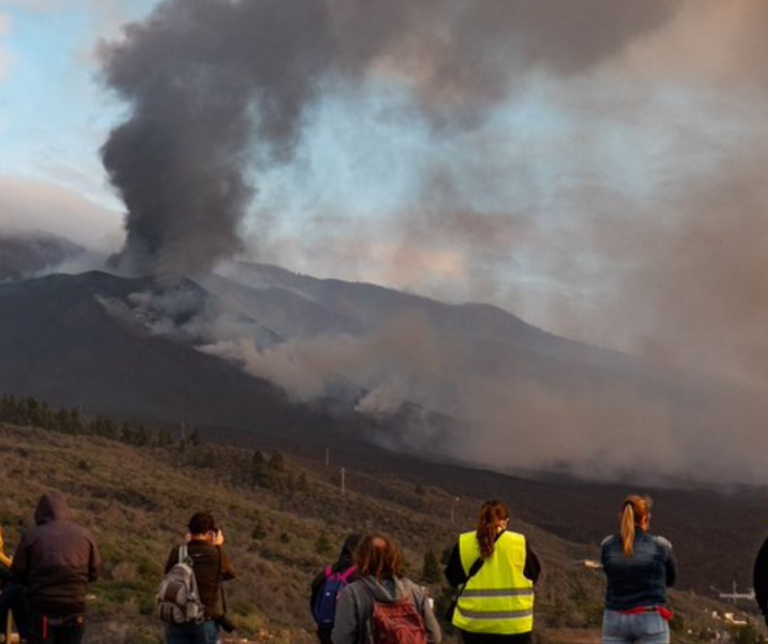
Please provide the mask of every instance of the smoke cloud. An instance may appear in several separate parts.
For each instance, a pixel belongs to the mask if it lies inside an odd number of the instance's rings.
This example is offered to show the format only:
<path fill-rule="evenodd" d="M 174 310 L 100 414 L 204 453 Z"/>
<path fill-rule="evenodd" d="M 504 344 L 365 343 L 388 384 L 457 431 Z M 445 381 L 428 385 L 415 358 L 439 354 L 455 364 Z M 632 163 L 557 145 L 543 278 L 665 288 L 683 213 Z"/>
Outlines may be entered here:
<path fill-rule="evenodd" d="M 766 120 L 768 4 L 752 2 L 595 0 L 526 2 L 403 0 L 374 4 L 357 0 L 165 0 L 145 22 L 127 27 L 123 39 L 103 46 L 104 80 L 129 105 L 129 118 L 112 132 L 102 151 L 109 177 L 126 204 L 127 243 L 116 260 L 122 270 L 200 273 L 240 251 L 306 271 L 388 283 L 451 299 L 492 300 L 551 331 L 640 354 L 650 360 L 734 377 L 763 388 L 768 382 L 766 259 Z M 479 421 L 481 439 L 461 448 L 480 462 L 548 468 L 577 460 L 593 473 L 653 469 L 681 476 L 703 471 L 713 476 L 759 478 L 761 406 L 732 392 L 712 407 L 678 406 L 619 385 L 603 388 L 599 401 L 565 388 L 555 393 L 528 377 L 467 375 L 463 357 L 425 326 L 410 322 L 407 334 L 419 329 L 427 354 L 392 351 L 399 334 L 387 328 L 362 338 L 318 338 L 257 349 L 249 338 L 216 337 L 203 349 L 238 361 L 253 374 L 274 379 L 303 399 L 317 395 L 340 373 L 371 388 L 363 409 L 395 409 L 399 400 L 420 391 L 420 402 Z M 512 431 L 531 448 L 512 457 L 502 448 Z"/>
<path fill-rule="evenodd" d="M 305 121 L 320 95 L 336 92 L 348 94 L 366 82 L 397 83 L 414 96 L 417 115 L 443 130 L 469 127 L 483 121 L 488 110 L 513 90 L 519 73 L 533 63 L 559 74 L 571 74 L 595 64 L 670 17 L 672 4 L 655 0 L 638 5 L 595 0 L 575 5 L 550 0 L 534 3 L 499 3 L 489 0 L 467 3 L 393 1 L 378 6 L 359 0 L 268 0 L 257 2 L 218 0 L 165 0 L 145 22 L 127 26 L 123 40 L 102 45 L 104 80 L 131 108 L 131 118 L 113 130 L 102 150 L 104 166 L 127 208 L 125 250 L 114 260 L 121 269 L 132 272 L 170 271 L 195 274 L 242 249 L 240 229 L 250 199 L 257 188 L 259 168 L 291 160 Z M 600 29 L 593 24 L 594 11 L 601 13 Z"/>

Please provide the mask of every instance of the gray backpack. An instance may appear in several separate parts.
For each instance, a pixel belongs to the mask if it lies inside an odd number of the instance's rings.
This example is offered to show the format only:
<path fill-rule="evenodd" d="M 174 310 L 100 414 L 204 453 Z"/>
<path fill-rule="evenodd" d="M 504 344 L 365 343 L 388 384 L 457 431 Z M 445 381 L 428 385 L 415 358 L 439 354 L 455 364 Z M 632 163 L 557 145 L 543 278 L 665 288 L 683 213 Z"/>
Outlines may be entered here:
<path fill-rule="evenodd" d="M 200 599 L 196 579 L 193 568 L 193 562 L 189 556 L 187 546 L 179 546 L 179 559 L 163 578 L 157 592 L 156 603 L 158 617 L 165 622 L 171 624 L 200 623 L 204 620 L 205 608 Z"/>

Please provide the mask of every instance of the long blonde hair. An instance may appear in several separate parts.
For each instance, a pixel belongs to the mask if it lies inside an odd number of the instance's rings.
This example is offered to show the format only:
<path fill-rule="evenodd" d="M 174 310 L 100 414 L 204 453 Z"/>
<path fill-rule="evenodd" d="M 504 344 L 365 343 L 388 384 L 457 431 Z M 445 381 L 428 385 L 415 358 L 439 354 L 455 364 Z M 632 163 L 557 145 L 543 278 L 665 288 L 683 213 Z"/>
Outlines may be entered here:
<path fill-rule="evenodd" d="M 650 516 L 650 510 L 652 502 L 648 496 L 630 495 L 624 499 L 619 519 L 619 526 L 622 545 L 622 549 L 624 556 L 628 558 L 632 556 L 634 551 L 634 543 L 636 528 L 644 523 L 645 519 Z"/>
<path fill-rule="evenodd" d="M 505 504 L 497 500 L 492 500 L 484 503 L 482 506 L 478 516 L 476 534 L 481 555 L 485 560 L 493 554 L 495 547 L 495 542 L 498 534 L 506 528 L 507 522 L 510 516 L 509 510 Z"/>

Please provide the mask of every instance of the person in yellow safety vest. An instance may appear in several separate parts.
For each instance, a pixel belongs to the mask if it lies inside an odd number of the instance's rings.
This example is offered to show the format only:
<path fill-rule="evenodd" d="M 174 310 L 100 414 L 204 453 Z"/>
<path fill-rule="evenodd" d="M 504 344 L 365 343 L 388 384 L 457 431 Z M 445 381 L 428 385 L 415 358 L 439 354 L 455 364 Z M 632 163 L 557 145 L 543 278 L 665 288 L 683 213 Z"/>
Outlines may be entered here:
<path fill-rule="evenodd" d="M 541 566 L 525 535 L 507 530 L 510 516 L 507 506 L 498 500 L 484 502 L 479 513 L 476 530 L 462 534 L 452 551 L 445 569 L 446 578 L 451 585 L 459 588 L 451 622 L 460 630 L 464 644 L 480 644 L 488 642 L 532 642 L 534 594 L 533 586 L 540 576 Z"/>

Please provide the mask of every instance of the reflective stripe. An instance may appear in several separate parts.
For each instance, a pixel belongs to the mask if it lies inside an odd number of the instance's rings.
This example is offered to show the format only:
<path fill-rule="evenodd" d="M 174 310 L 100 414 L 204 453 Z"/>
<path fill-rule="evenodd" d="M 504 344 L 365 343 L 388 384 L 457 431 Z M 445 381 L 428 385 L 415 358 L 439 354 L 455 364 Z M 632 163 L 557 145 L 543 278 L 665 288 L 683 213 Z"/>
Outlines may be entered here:
<path fill-rule="evenodd" d="M 466 590 L 462 593 L 462 597 L 470 598 L 471 597 L 481 597 L 485 598 L 502 597 L 533 596 L 533 588 L 526 588 L 524 589 L 472 589 Z"/>
<path fill-rule="evenodd" d="M 510 619 L 521 619 L 530 617 L 534 614 L 532 610 L 510 611 L 484 612 L 468 611 L 457 605 L 456 610 L 464 616 L 470 619 L 487 620 Z"/>

